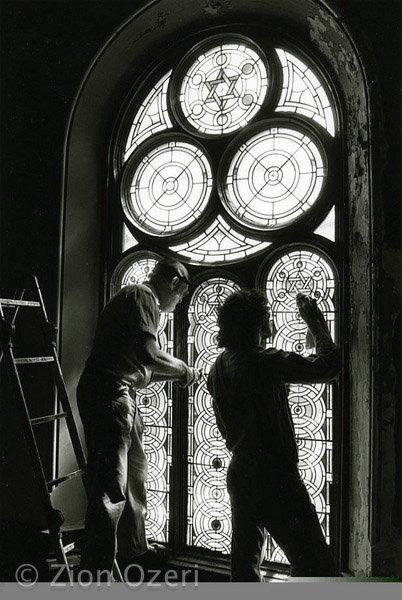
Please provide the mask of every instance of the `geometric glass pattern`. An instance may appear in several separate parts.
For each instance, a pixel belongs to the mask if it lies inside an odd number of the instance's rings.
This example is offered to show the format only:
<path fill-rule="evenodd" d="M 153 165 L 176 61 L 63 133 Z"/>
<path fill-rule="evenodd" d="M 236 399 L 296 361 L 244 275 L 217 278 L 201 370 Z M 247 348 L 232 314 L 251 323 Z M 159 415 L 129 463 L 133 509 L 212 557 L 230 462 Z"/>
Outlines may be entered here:
<path fill-rule="evenodd" d="M 172 250 L 188 258 L 195 264 L 202 264 L 207 263 L 222 264 L 241 260 L 258 252 L 268 247 L 271 242 L 263 242 L 252 239 L 232 229 L 222 215 L 218 214 L 217 218 L 206 228 L 205 232 L 189 241 L 171 247 Z"/>
<path fill-rule="evenodd" d="M 233 43 L 222 43 L 209 49 L 200 48 L 198 57 L 188 68 L 182 80 L 179 95 L 180 108 L 185 119 L 182 123 L 184 127 L 190 125 L 191 130 L 206 135 L 219 136 L 235 132 L 246 125 L 259 110 L 265 98 L 268 86 L 268 78 L 267 69 L 263 60 L 261 51 L 257 52 L 247 43 L 237 41 Z M 207 40 L 206 45 L 211 45 Z"/>
<path fill-rule="evenodd" d="M 181 137 L 172 137 L 147 151 L 136 165 L 133 173 L 127 170 L 125 174 L 127 185 L 123 189 L 129 193 L 124 194 L 123 204 L 127 217 L 138 227 L 148 233 L 160 235 L 167 235 L 180 231 L 189 226 L 196 218 L 200 216 L 207 205 L 212 185 L 212 172 L 207 158 L 201 148 Z"/>
<path fill-rule="evenodd" d="M 188 419 L 188 487 L 187 544 L 199 546 L 224 553 L 230 553 L 231 527 L 231 519 L 230 502 L 226 487 L 226 472 L 230 459 L 230 455 L 217 427 L 211 397 L 206 388 L 206 377 L 196 386 L 189 389 Z M 232 280 L 215 277 L 202 282 L 193 293 L 188 313 L 189 325 L 187 341 L 189 364 L 201 369 L 207 377 L 212 364 L 218 356 L 221 350 L 217 348 L 217 309 L 224 301 L 228 295 L 240 287 Z"/>
<path fill-rule="evenodd" d="M 322 84 L 310 68 L 299 59 L 289 52 L 282 49 L 276 49 L 279 58 L 282 66 L 283 78 L 283 86 L 281 95 L 276 111 L 287 111 L 299 113 L 312 119 L 321 125 L 329 132 L 331 136 L 335 136 L 335 124 L 334 113 L 328 96 Z"/>
<path fill-rule="evenodd" d="M 124 223 L 123 225 L 123 236 L 122 251 L 124 252 L 130 248 L 131 248 L 138 244 L 138 242 L 130 231 Z"/>
<path fill-rule="evenodd" d="M 231 159 L 227 172 L 223 173 L 221 195 L 224 205 L 237 221 L 250 227 L 265 230 L 277 229 L 296 221 L 312 206 L 319 196 L 325 175 L 324 160 L 319 148 L 308 135 L 297 130 L 286 127 L 275 127 L 269 126 L 242 143 Z"/>
<path fill-rule="evenodd" d="M 142 283 L 148 279 L 151 273 L 157 262 L 157 260 L 153 258 L 143 258 L 138 260 L 133 258 L 133 260 L 125 269 L 120 275 L 117 284 L 118 287 L 123 287 L 127 285 L 131 285 L 135 284 Z"/>
<path fill-rule="evenodd" d="M 149 538 L 167 541 L 168 533 L 170 467 L 172 462 L 172 383 L 157 382 L 142 390 L 138 390 L 136 397 L 138 407 L 144 423 L 143 444 L 148 463 L 147 490 L 147 508 L 146 531 Z M 138 283 L 142 283 L 147 280 L 157 261 L 150 258 L 142 258 L 134 261 L 121 276 L 121 287 Z M 161 349 L 173 354 L 174 324 L 173 313 L 161 313 L 158 332 L 158 339 Z"/>
<path fill-rule="evenodd" d="M 308 294 L 317 300 L 317 304 L 322 311 L 334 340 L 335 334 L 335 278 L 334 271 L 328 260 L 318 251 L 302 247 L 281 253 L 267 273 L 265 286 L 269 305 L 271 306 L 275 333 L 272 345 L 280 350 L 296 352 L 308 356 L 306 342 L 307 326 L 300 317 L 296 305 L 296 295 L 299 291 Z M 329 541 L 330 487 L 332 480 L 333 467 L 332 462 L 333 438 L 332 432 L 333 412 L 332 384 L 309 384 L 303 383 L 289 385 L 289 404 L 295 428 L 299 457 L 299 469 L 315 507 L 327 541 Z M 287 562 L 286 558 L 273 540 L 269 537 L 267 547 L 267 559 L 279 562 Z"/>
<path fill-rule="evenodd" d="M 286 49 L 272 47 L 272 40 L 260 37 L 258 43 L 239 35 L 230 33 L 205 39 L 180 58 L 177 54 L 141 93 L 136 104 L 127 103 L 130 113 L 122 122 L 120 147 L 125 157 L 114 164 L 126 223 L 121 218 L 121 251 L 141 250 L 123 258 L 111 277 L 112 288 L 146 280 L 158 259 L 173 254 L 188 263 L 195 278 L 204 267 L 224 266 L 225 272 L 213 271 L 209 278 L 192 289 L 188 312 L 180 315 L 180 326 L 172 313 L 161 315 L 161 347 L 207 373 L 221 350 L 216 347 L 217 308 L 231 292 L 238 288 L 237 277 L 258 269 L 257 263 L 268 260 L 275 231 L 281 230 L 284 241 L 279 249 L 276 241 L 266 280 L 253 283 L 265 289 L 272 311 L 274 335 L 269 344 L 307 355 L 312 345 L 304 322 L 297 317 L 296 291 L 304 291 L 316 298 L 334 337 L 335 331 L 335 270 L 322 251 L 300 244 L 299 231 L 291 226 L 319 206 L 328 185 L 336 185 L 336 176 L 327 183 L 327 153 L 339 128 L 333 95 L 317 67 L 312 68 Z M 171 383 L 156 383 L 137 395 L 145 426 L 145 449 L 149 462 L 147 536 L 170 543 L 168 532 L 174 532 L 179 546 L 188 545 L 229 554 L 232 523 L 225 475 L 231 457 L 219 432 L 204 377 L 199 383 L 180 392 L 188 397 L 187 458 L 187 528 L 177 516 L 183 514 L 183 490 L 174 490 L 172 497 L 179 504 L 169 507 L 171 462 L 180 469 L 182 454 L 172 454 L 172 428 L 181 425 L 173 421 L 172 398 L 178 401 L 177 387 Z M 325 535 L 329 539 L 329 489 L 332 479 L 332 415 L 335 389 L 332 384 L 289 385 L 289 403 L 294 421 L 299 452 L 299 468 L 318 513 Z M 334 206 L 312 233 L 305 230 L 302 240 L 318 241 L 315 234 L 335 242 L 337 232 Z M 267 537 L 266 558 L 275 562 L 288 562 L 273 538 Z M 182 336 L 184 319 L 188 319 L 187 356 L 183 356 Z M 272 78 L 269 61 L 273 51 L 281 74 Z M 305 126 L 310 119 L 311 135 Z M 196 222 L 202 216 L 205 225 Z"/>
<path fill-rule="evenodd" d="M 135 116 L 129 133 L 127 138 L 125 150 L 124 158 L 125 162 L 133 152 L 143 141 L 156 133 L 170 128 L 173 126 L 168 113 L 167 102 L 167 92 L 171 71 L 168 71 L 156 84 L 151 90 L 142 103 Z"/>
<path fill-rule="evenodd" d="M 314 233 L 323 236 L 331 241 L 335 241 L 335 207 L 332 208 L 325 219 L 322 222 L 314 231 Z"/>

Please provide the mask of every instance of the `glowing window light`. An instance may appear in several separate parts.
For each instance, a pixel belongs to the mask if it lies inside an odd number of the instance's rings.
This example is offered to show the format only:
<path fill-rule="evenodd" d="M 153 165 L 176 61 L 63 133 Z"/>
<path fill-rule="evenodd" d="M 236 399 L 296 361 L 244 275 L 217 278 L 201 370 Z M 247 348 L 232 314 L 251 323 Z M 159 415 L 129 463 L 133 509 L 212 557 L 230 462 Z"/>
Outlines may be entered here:
<path fill-rule="evenodd" d="M 181 231 L 190 225 L 200 216 L 207 205 L 212 186 L 212 172 L 207 158 L 201 148 L 181 138 L 172 138 L 149 150 L 136 165 L 133 174 L 127 173 L 127 180 L 123 185 L 124 190 L 123 199 L 123 207 L 129 219 L 138 227 L 145 232 L 163 236 Z"/>
<path fill-rule="evenodd" d="M 282 66 L 283 74 L 283 86 L 281 95 L 276 111 L 288 111 L 302 114 L 312 119 L 321 125 L 329 132 L 331 136 L 335 136 L 335 121 L 334 112 L 329 97 L 322 84 L 312 70 L 298 58 L 283 49 L 276 49 L 279 58 Z"/>
<path fill-rule="evenodd" d="M 335 206 L 330 211 L 327 216 L 321 224 L 315 229 L 314 233 L 315 233 L 332 241 L 335 241 L 336 236 L 335 229 Z"/>
<path fill-rule="evenodd" d="M 324 180 L 326 170 L 323 156 L 318 146 L 308 135 L 300 131 L 286 127 L 269 127 L 245 141 L 234 154 L 226 171 L 222 175 L 221 197 L 224 205 L 237 221 L 256 229 L 269 230 L 278 229 L 295 221 L 311 208 L 319 196 Z"/>
<path fill-rule="evenodd" d="M 270 245 L 270 242 L 262 242 L 247 237 L 239 233 L 229 226 L 229 225 L 222 215 L 218 215 L 216 220 L 207 228 L 205 232 L 190 241 L 171 247 L 173 251 L 192 260 L 192 262 L 199 264 L 207 263 L 222 264 L 241 260 L 266 248 Z"/>
<path fill-rule="evenodd" d="M 212 405 L 212 400 L 206 387 L 206 383 L 203 381 L 194 388 L 189 388 L 188 453 L 188 514 L 187 543 L 226 553 L 230 553 L 231 529 L 231 519 L 230 502 L 226 486 L 226 471 L 231 457 L 217 427 Z M 238 285 L 229 279 L 216 277 L 203 282 L 197 288 L 192 296 L 188 312 L 189 326 L 187 339 L 188 353 L 188 362 L 208 374 L 211 366 L 219 354 L 216 342 L 217 327 L 217 310 L 229 294 L 238 289 Z"/>
<path fill-rule="evenodd" d="M 136 239 L 129 230 L 125 224 L 124 223 L 123 228 L 123 229 L 122 251 L 124 252 L 130 248 L 132 248 L 138 244 L 138 242 Z"/>
<path fill-rule="evenodd" d="M 259 110 L 265 98 L 268 87 L 268 75 L 261 50 L 258 54 L 248 43 L 222 43 L 211 48 L 201 49 L 197 58 L 188 68 L 182 80 L 179 95 L 180 106 L 185 119 L 190 126 L 202 134 L 211 135 L 223 135 L 232 133 L 245 126 L 255 115 Z"/>
<path fill-rule="evenodd" d="M 167 91 L 172 71 L 168 71 L 157 83 L 143 101 L 133 120 L 127 139 L 125 149 L 124 159 L 126 162 L 133 152 L 143 141 L 156 133 L 172 128 L 173 125 L 169 116 L 167 105 Z"/>

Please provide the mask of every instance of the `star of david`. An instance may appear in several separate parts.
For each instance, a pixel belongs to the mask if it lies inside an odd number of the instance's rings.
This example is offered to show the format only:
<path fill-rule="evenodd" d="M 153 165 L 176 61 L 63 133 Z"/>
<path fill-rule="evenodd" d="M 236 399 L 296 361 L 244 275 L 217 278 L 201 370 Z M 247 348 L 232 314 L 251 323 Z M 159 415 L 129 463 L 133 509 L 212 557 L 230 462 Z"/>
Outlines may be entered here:
<path fill-rule="evenodd" d="M 212 316 L 215 321 L 218 308 L 223 304 L 223 299 L 217 298 L 215 300 L 209 299 L 204 313 L 207 318 L 211 318 Z"/>
<path fill-rule="evenodd" d="M 210 92 L 204 102 L 211 102 L 215 101 L 221 108 L 225 108 L 227 101 L 234 98 L 239 97 L 239 95 L 235 89 L 236 84 L 239 78 L 239 75 L 228 76 L 223 69 L 221 69 L 216 79 L 204 82 Z M 222 86 L 220 90 L 218 90 L 218 86 Z M 222 91 L 222 93 L 218 92 Z"/>
<path fill-rule="evenodd" d="M 313 291 L 313 287 L 311 279 L 307 276 L 303 276 L 301 273 L 297 275 L 291 276 L 287 278 L 285 286 L 287 292 L 290 293 L 301 292 L 299 291 L 309 292 Z"/>

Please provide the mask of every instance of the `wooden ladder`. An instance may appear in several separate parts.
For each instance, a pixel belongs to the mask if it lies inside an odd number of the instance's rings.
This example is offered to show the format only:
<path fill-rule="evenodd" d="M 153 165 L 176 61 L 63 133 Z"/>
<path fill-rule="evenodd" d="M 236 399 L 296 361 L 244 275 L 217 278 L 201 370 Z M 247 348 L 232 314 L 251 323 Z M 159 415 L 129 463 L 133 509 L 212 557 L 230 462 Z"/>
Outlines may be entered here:
<path fill-rule="evenodd" d="M 86 460 L 70 404 L 56 348 L 56 339 L 57 329 L 48 319 L 37 277 L 32 275 L 28 282 L 15 299 L 0 298 L 1 343 L 0 354 L 0 361 L 4 361 L 7 371 L 13 396 L 17 406 L 36 484 L 49 531 L 51 546 L 61 567 L 64 564 L 69 582 L 73 581 L 72 574 L 66 554 L 75 548 L 75 541 L 64 545 L 61 529 L 64 519 L 62 512 L 52 507 L 51 493 L 56 486 L 77 477 L 81 477 L 85 488 L 86 484 L 85 478 Z M 38 425 L 65 419 L 78 469 L 55 479 L 47 480 L 44 471 L 34 432 Z M 35 364 L 39 365 L 50 364 L 57 391 L 57 397 L 62 408 L 60 412 L 31 419 L 19 372 L 20 367 Z M 20 309 L 35 309 L 42 326 L 46 347 L 50 350 L 46 356 L 15 357 L 14 353 L 13 340 L 16 329 L 16 321 Z M 113 567 L 113 576 L 115 581 L 123 581 L 120 569 L 115 559 Z M 28 294 L 32 295 L 36 300 L 25 300 Z"/>

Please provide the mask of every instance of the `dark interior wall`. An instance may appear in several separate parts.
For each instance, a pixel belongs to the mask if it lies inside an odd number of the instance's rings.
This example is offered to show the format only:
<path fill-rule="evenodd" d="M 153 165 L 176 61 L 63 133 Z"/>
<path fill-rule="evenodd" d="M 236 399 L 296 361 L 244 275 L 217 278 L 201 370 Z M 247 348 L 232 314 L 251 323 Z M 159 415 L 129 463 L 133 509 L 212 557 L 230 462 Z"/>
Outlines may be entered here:
<path fill-rule="evenodd" d="M 83 77 L 97 53 L 111 34 L 139 5 L 138 1 L 125 2 L 101 0 L 4 0 L 0 3 L 1 13 L 1 77 L 2 81 L 1 104 L 2 201 L 1 270 L 1 290 L 3 294 L 11 293 L 27 274 L 34 272 L 38 275 L 48 302 L 50 312 L 56 317 L 56 297 L 59 272 L 61 196 L 64 143 L 69 115 Z"/>
<path fill-rule="evenodd" d="M 31 272 L 38 276 L 50 320 L 58 323 L 62 197 L 63 155 L 69 115 L 81 81 L 97 53 L 116 27 L 134 11 L 139 3 L 83 0 L 5 0 L 0 3 L 1 46 L 1 182 L 0 297 L 10 297 Z M 1 371 L 0 436 L 1 452 L 0 475 L 0 520 L 43 524 L 43 516 L 39 508 L 35 484 L 30 471 L 18 414 L 12 401 L 7 378 L 2 364 Z M 48 372 L 34 372 L 31 366 L 24 387 L 34 417 L 52 412 L 54 399 L 53 386 Z M 39 450 L 44 462 L 46 474 L 51 474 L 52 426 L 45 425 L 37 435 Z M 29 320 L 24 318 L 23 324 L 34 355 L 36 335 L 41 335 L 37 327 L 31 328 Z"/>
<path fill-rule="evenodd" d="M 2 180 L 1 267 L 0 295 L 8 296 L 27 273 L 36 272 L 39 276 L 51 318 L 57 320 L 60 243 L 60 226 L 64 139 L 70 111 L 85 72 L 97 53 L 116 28 L 130 16 L 142 2 L 121 2 L 113 0 L 43 0 L 17 1 L 4 0 L 0 3 L 2 35 L 1 66 L 2 88 L 1 114 Z M 400 102 L 398 92 L 400 77 L 400 3 L 387 0 L 359 1 L 343 0 L 336 3 L 342 9 L 346 25 L 366 42 L 375 63 L 371 72 L 377 73 L 378 81 L 372 82 L 380 96 L 382 109 L 377 111 L 384 135 L 380 141 L 384 167 L 381 195 L 384 206 L 382 214 L 383 224 L 378 242 L 381 246 L 381 259 L 387 267 L 382 281 L 384 296 L 379 307 L 379 323 L 384 325 L 384 344 L 389 350 L 391 337 L 396 361 L 400 346 L 394 323 L 398 309 L 389 305 L 396 302 L 395 290 L 400 286 L 400 262 L 396 251 L 400 242 L 401 197 L 400 192 L 400 140 L 399 135 Z M 385 393 L 382 417 L 386 428 L 388 402 L 392 408 L 400 393 L 396 367 L 391 368 L 392 358 L 387 354 L 384 364 L 386 368 L 379 397 Z M 19 446 L 12 437 L 2 436 L 8 457 L 12 456 L 12 465 L 17 465 Z M 21 519 L 26 517 L 22 491 L 26 485 L 17 489 L 9 498 L 16 500 Z M 9 410 L 3 406 L 1 419 L 5 429 L 10 430 Z M 400 520 L 400 510 L 394 510 L 394 521 Z M 205 0 L 205 6 L 215 7 L 220 4 Z M 392 498 L 389 505 L 397 507 L 396 499 Z M 392 438 L 392 443 L 398 445 L 398 438 Z"/>

